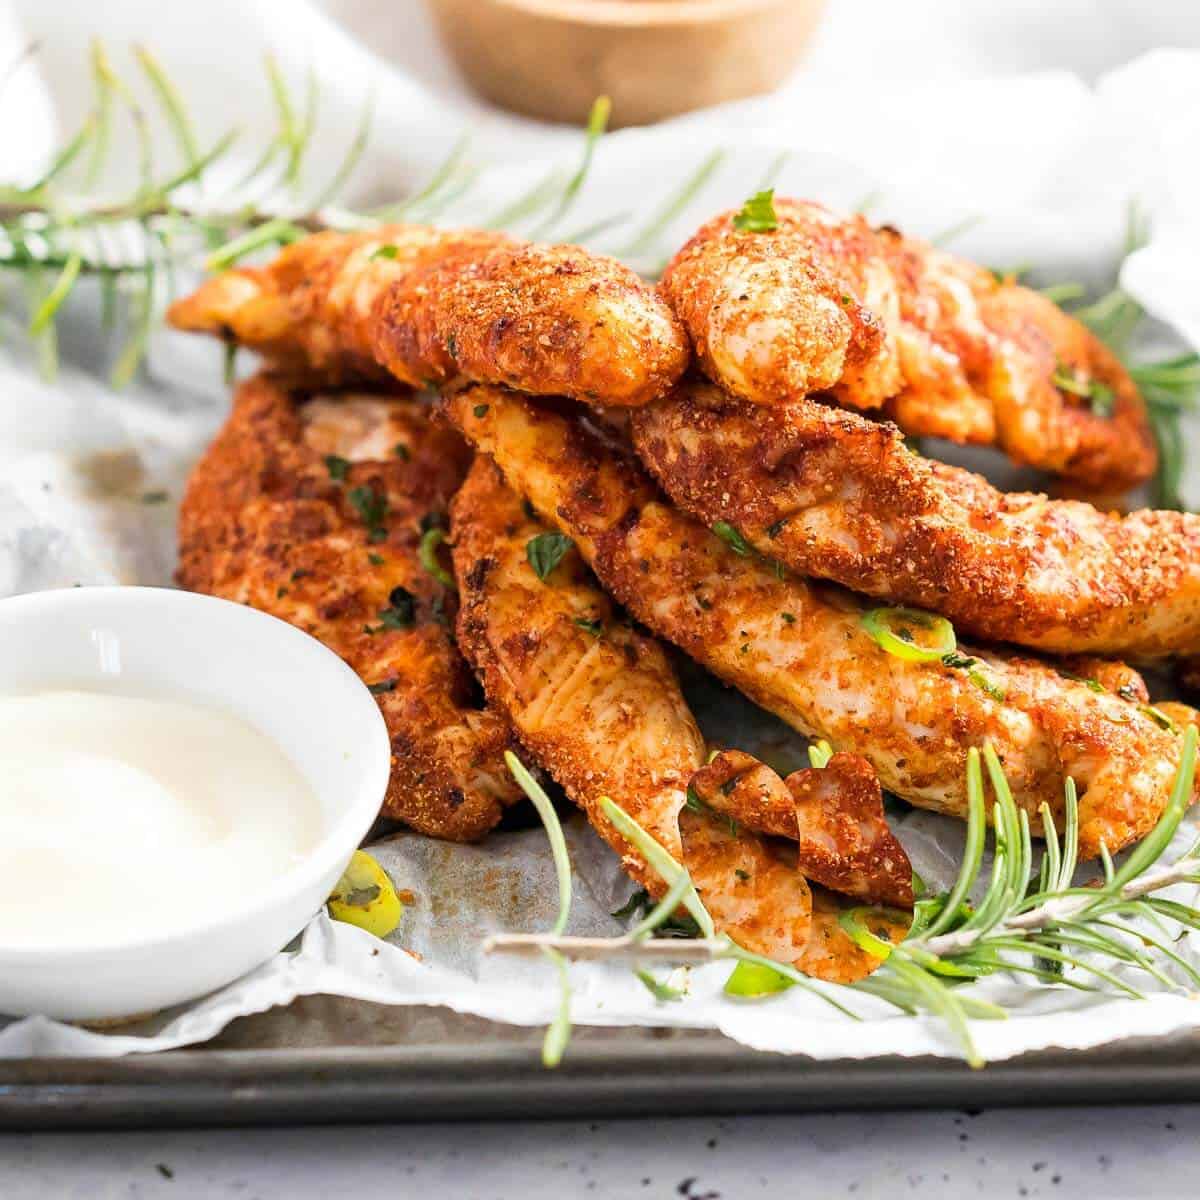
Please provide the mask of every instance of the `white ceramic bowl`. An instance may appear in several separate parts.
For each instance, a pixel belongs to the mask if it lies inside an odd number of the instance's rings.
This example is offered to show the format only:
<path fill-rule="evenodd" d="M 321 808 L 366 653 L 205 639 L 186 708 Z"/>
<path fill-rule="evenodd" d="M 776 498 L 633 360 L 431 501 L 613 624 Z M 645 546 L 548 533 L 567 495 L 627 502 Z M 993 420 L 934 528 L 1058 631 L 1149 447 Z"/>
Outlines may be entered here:
<path fill-rule="evenodd" d="M 179 591 L 136 586 L 48 591 L 0 600 L 0 692 L 46 687 L 84 687 L 189 700 L 234 712 L 274 739 L 316 791 L 325 832 L 307 857 L 264 889 L 250 894 L 244 910 L 174 930 L 169 936 L 110 944 L 48 949 L 0 946 L 0 1014 L 41 1013 L 68 1020 L 114 1019 L 149 1012 L 200 996 L 235 980 L 282 948 L 320 908 L 376 816 L 388 782 L 391 749 L 382 716 L 368 689 L 339 658 L 314 639 L 278 619 L 232 602 Z"/>

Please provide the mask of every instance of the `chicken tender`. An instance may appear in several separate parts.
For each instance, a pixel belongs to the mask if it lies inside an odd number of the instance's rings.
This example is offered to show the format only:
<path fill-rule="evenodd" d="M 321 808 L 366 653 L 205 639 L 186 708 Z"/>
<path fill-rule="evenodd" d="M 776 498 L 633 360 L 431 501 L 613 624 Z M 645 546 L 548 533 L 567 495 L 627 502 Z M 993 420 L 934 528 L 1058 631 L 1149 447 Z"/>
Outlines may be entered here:
<path fill-rule="evenodd" d="M 265 268 L 237 268 L 206 281 L 196 293 L 173 304 L 167 318 L 176 328 L 213 335 L 257 349 L 274 362 L 316 373 L 324 380 L 392 377 L 417 388 L 458 378 L 507 384 L 535 394 L 562 394 L 615 406 L 639 405 L 663 393 L 683 372 L 690 356 L 685 336 L 666 303 L 631 270 L 614 260 L 576 247 L 528 244 L 496 232 L 444 230 L 418 225 L 391 225 L 365 232 L 316 234 L 287 247 Z"/>
<path fill-rule="evenodd" d="M 431 421 L 426 408 L 407 395 L 313 396 L 291 391 L 278 380 L 261 375 L 241 386 L 228 421 L 189 479 L 179 522 L 180 585 L 267 610 L 318 638 L 343 658 L 375 692 L 392 741 L 393 771 L 381 813 L 434 836 L 465 841 L 483 836 L 521 794 L 504 766 L 503 753 L 513 740 L 506 720 L 475 702 L 473 677 L 451 639 L 455 595 L 422 568 L 417 554 L 422 522 L 441 521 L 469 462 L 469 451 L 453 431 Z"/>
<path fill-rule="evenodd" d="M 1200 516 L 1170 511 L 1141 511 L 1125 516 L 1101 512 L 1085 502 L 1000 492 L 979 475 L 913 454 L 895 429 L 807 398 L 779 405 L 768 414 L 702 381 L 688 379 L 668 398 L 636 413 L 632 432 L 639 455 L 675 502 L 707 525 L 727 521 L 759 552 L 808 576 L 830 579 L 868 595 L 941 612 L 963 633 L 1061 654 L 1117 655 L 1141 660 L 1200 651 Z"/>
<path fill-rule="evenodd" d="M 912 867 L 904 850 L 887 825 L 879 780 L 867 762 L 854 754 L 833 754 L 826 766 L 795 771 L 783 780 L 770 768 L 742 750 L 722 751 L 691 779 L 692 794 L 703 805 L 730 818 L 742 827 L 797 842 L 799 870 L 807 877 L 831 889 L 869 902 L 911 907 L 913 903 Z"/>
<path fill-rule="evenodd" d="M 823 921 L 814 932 L 812 895 L 803 874 L 771 842 L 745 830 L 732 830 L 729 821 L 698 803 L 686 803 L 688 779 L 704 765 L 705 745 L 662 649 L 619 617 L 576 553 L 570 550 L 542 579 L 531 564 L 529 547 L 535 538 L 553 536 L 547 526 L 528 513 L 492 463 L 480 457 L 453 503 L 454 563 L 462 594 L 458 642 L 480 673 L 490 701 L 507 713 L 527 750 L 585 811 L 591 824 L 622 857 L 624 868 L 657 898 L 666 885 L 600 811 L 599 799 L 610 795 L 688 871 L 717 928 L 748 949 L 808 969 L 809 944 L 816 931 L 819 973 L 842 980 L 864 976 L 877 964 L 839 932 L 831 951 L 832 921 Z"/>
<path fill-rule="evenodd" d="M 795 728 L 868 760 L 886 788 L 916 805 L 962 816 L 966 813 L 965 774 L 967 748 L 992 741 L 1017 799 L 1040 828 L 1039 805 L 1062 814 L 1065 779 L 1074 777 L 1080 792 L 1080 847 L 1084 857 L 1125 846 L 1152 829 L 1168 797 L 1180 759 L 1180 741 L 1132 703 L 1060 675 L 1045 663 L 964 647 L 952 662 L 913 662 L 885 651 L 863 626 L 863 604 L 849 594 L 786 577 L 741 545 L 733 546 L 666 504 L 640 469 L 573 418 L 501 388 L 474 387 L 443 398 L 443 410 L 559 530 L 571 538 L 606 589 L 653 632 L 675 643 L 704 666 Z"/>
<path fill-rule="evenodd" d="M 996 446 L 1015 460 L 1062 476 L 1092 491 L 1118 492 L 1150 478 L 1158 460 L 1152 430 L 1137 388 L 1114 355 L 1086 328 L 1042 295 L 888 227 L 875 230 L 860 216 L 841 218 L 814 202 L 776 198 L 777 229 L 767 232 L 740 231 L 729 212 L 709 222 L 674 256 L 661 286 L 687 329 L 705 373 L 731 393 L 760 405 L 777 405 L 814 392 L 831 391 L 839 402 L 855 408 L 882 410 L 907 433 Z"/>

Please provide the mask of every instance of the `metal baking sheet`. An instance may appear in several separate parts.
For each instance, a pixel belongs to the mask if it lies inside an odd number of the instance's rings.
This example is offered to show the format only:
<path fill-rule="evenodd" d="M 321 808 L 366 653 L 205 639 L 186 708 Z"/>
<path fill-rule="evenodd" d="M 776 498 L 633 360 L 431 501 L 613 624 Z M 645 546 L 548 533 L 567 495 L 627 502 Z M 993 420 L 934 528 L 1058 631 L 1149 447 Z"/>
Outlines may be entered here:
<path fill-rule="evenodd" d="M 1133 1103 L 1200 1100 L 1200 1035 L 1138 1041 L 1082 1052 L 1042 1052 L 973 1070 L 954 1060 L 894 1058 L 830 1062 L 755 1052 L 710 1031 L 578 1028 L 563 1066 L 551 1072 L 539 1064 L 541 1030 L 496 1024 L 441 1009 L 391 1008 L 326 997 L 310 997 L 270 1013 L 239 1020 L 206 1047 L 115 1059 L 35 1059 L 0 1062 L 0 1129 L 135 1128 L 199 1125 L 562 1118 L 950 1107 L 973 1108 L 1024 1104 Z"/>

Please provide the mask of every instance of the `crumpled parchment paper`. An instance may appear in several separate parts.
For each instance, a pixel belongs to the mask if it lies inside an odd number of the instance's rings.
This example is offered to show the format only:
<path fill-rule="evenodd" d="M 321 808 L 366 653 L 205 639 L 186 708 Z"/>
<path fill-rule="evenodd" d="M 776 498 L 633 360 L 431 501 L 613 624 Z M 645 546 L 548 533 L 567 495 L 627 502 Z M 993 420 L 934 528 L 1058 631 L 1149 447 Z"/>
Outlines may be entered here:
<path fill-rule="evenodd" d="M 887 112 L 862 112 L 839 96 L 811 96 L 812 122 L 785 120 L 764 100 L 606 139 L 563 234 L 633 208 L 635 225 L 652 223 L 677 184 L 718 146 L 728 151 L 707 187 L 663 226 L 661 241 L 637 250 L 642 261 L 664 256 L 704 217 L 754 191 L 783 153 L 778 189 L 849 208 L 874 195 L 873 215 L 929 235 L 976 217 L 953 246 L 993 266 L 1037 263 L 1039 283 L 1072 278 L 1102 286 L 1116 265 L 1127 202 L 1136 195 L 1155 223 L 1152 242 L 1126 262 L 1122 281 L 1163 325 L 1151 334 L 1159 349 L 1200 344 L 1200 317 L 1194 281 L 1200 246 L 1200 53 L 1160 52 L 1102 79 L 1094 92 L 1068 76 L 929 85 L 898 96 Z M 64 365 L 56 384 L 39 381 L 15 324 L 4 329 L 9 360 L 0 365 L 0 595 L 85 583 L 169 583 L 174 563 L 174 516 L 188 469 L 223 418 L 228 403 L 217 348 L 162 331 L 153 337 L 146 375 L 121 394 L 104 385 L 107 347 L 97 331 L 96 298 L 85 293 L 71 303 L 61 331 Z M 548 929 L 557 903 L 553 867 L 541 829 L 497 834 L 480 846 L 456 846 L 402 833 L 372 850 L 413 901 L 388 945 L 319 914 L 290 949 L 215 995 L 118 1031 L 95 1032 L 36 1017 L 0 1024 L 0 1057 L 127 1054 L 202 1042 L 234 1019 L 317 991 L 394 1004 L 436 1004 L 515 1024 L 545 1024 L 558 1004 L 556 978 L 541 960 L 479 956 L 480 941 L 489 931 Z M 754 1047 L 826 1058 L 957 1053 L 937 1020 L 904 1016 L 871 997 L 850 995 L 863 1021 L 853 1022 L 798 988 L 763 1001 L 734 1001 L 720 994 L 730 965 L 718 963 L 690 969 L 686 1000 L 660 1004 L 623 965 L 588 962 L 570 967 L 575 1022 L 711 1027 Z M 978 990 L 1011 1010 L 1009 1020 L 973 1023 L 982 1054 L 991 1060 L 1046 1046 L 1084 1047 L 1133 1036 L 1171 1033 L 1200 1027 L 1200 1002 L 1182 990 L 1138 1001 L 990 978 Z M 633 890 L 607 849 L 578 816 L 566 824 L 575 873 L 574 934 L 614 935 L 621 926 L 611 915 Z M 690 696 L 710 738 L 799 763 L 803 743 L 727 689 L 700 682 Z M 896 824 L 919 872 L 936 887 L 952 879 L 963 841 L 959 823 L 915 810 Z M 489 170 L 480 189 L 450 219 L 478 220 L 481 193 L 492 213 L 546 171 L 544 162 Z M 595 245 L 619 253 L 633 240 L 627 230 Z M 1200 502 L 1194 467 L 1184 493 Z"/>

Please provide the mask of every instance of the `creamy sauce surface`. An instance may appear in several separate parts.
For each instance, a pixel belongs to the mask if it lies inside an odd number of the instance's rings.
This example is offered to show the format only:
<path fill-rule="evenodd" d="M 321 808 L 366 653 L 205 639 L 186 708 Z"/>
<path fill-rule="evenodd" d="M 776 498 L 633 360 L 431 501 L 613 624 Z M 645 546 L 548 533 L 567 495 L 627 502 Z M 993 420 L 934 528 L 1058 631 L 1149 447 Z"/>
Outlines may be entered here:
<path fill-rule="evenodd" d="M 161 935 L 242 909 L 315 846 L 323 831 L 318 799 L 306 780 L 271 738 L 235 714 L 178 700 L 82 691 L 57 690 L 0 697 L 0 947 L 88 946 Z"/>

